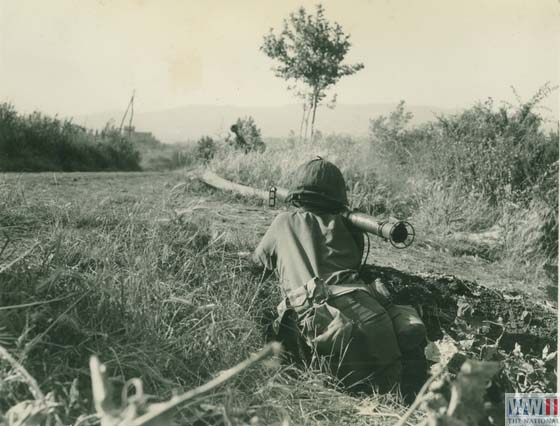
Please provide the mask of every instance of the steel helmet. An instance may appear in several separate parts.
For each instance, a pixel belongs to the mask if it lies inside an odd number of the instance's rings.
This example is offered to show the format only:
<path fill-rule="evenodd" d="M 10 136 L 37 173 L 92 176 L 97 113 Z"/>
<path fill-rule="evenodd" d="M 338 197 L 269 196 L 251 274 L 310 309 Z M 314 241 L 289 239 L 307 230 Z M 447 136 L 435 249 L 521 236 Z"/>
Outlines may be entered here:
<path fill-rule="evenodd" d="M 290 190 L 287 201 L 292 201 L 310 199 L 308 200 L 318 199 L 338 204 L 342 207 L 348 205 L 345 180 L 339 168 L 332 163 L 321 158 L 320 156 L 298 167 L 293 176 Z"/>

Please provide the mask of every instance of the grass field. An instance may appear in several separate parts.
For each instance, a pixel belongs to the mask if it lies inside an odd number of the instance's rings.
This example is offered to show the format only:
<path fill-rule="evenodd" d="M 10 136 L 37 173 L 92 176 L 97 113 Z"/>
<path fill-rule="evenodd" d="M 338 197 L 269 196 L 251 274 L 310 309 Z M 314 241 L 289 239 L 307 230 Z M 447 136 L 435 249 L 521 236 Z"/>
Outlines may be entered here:
<path fill-rule="evenodd" d="M 233 197 L 215 193 L 188 179 L 183 171 L 162 173 L 78 173 L 0 174 L 0 247 L 6 245 L 0 257 L 0 265 L 12 265 L 0 274 L 0 343 L 37 381 L 43 393 L 52 392 L 61 405 L 54 411 L 62 424 L 71 424 L 81 415 L 93 412 L 87 359 L 96 353 L 106 365 L 117 389 L 132 377 L 142 377 L 146 391 L 158 400 L 201 384 L 263 347 L 279 295 L 273 278 L 267 279 L 246 260 L 276 213 L 256 203 L 242 203 Z M 310 370 L 296 370 L 271 361 L 257 365 L 197 403 L 184 406 L 180 414 L 183 423 L 216 424 L 392 424 L 405 410 L 396 397 L 357 397 L 342 393 L 326 375 Z M 489 262 L 473 256 L 457 256 L 432 244 L 422 234 L 413 249 L 395 252 L 383 241 L 373 239 L 369 262 L 409 272 L 451 274 L 498 288 L 520 289 L 524 283 L 505 276 Z M 5 412 L 9 407 L 31 398 L 28 382 L 7 363 L 0 363 L 0 411 Z M 543 288 L 535 292 L 543 301 L 546 297 Z"/>
<path fill-rule="evenodd" d="M 106 363 L 117 386 L 126 378 L 142 376 L 147 392 L 162 398 L 202 383 L 221 370 L 232 366 L 263 346 L 265 324 L 274 306 L 275 287 L 245 266 L 247 262 L 237 253 L 250 251 L 274 214 L 261 208 L 248 206 L 229 207 L 219 203 L 210 194 L 193 196 L 184 185 L 177 187 L 184 180 L 180 173 L 153 173 L 55 174 L 2 175 L 0 226 L 10 242 L 2 257 L 2 264 L 7 264 L 38 242 L 38 247 L 0 276 L 2 291 L 0 298 L 0 341 L 38 381 L 43 392 L 54 391 L 64 407 L 59 416 L 66 422 L 92 410 L 88 366 L 89 355 L 96 354 Z M 276 364 L 255 367 L 228 387 L 225 396 L 230 411 L 240 413 L 241 418 L 258 416 L 266 425 L 287 417 L 298 423 L 338 418 L 355 411 L 356 400 L 321 385 L 322 377 L 310 375 L 309 380 L 296 384 L 296 379 Z M 12 377 L 0 386 L 0 409 L 4 411 L 17 402 L 30 398 L 28 387 L 20 377 Z M 191 407 L 183 411 L 183 419 L 212 418 L 219 414 L 224 400 L 224 388 L 205 400 L 205 408 Z M 317 404 L 334 398 L 339 401 L 331 410 L 315 411 Z M 175 217 L 173 209 L 191 209 L 183 218 Z M 1 364 L 3 378 L 11 375 L 9 365 Z M 31 307 L 17 307 L 31 300 L 41 303 Z"/>

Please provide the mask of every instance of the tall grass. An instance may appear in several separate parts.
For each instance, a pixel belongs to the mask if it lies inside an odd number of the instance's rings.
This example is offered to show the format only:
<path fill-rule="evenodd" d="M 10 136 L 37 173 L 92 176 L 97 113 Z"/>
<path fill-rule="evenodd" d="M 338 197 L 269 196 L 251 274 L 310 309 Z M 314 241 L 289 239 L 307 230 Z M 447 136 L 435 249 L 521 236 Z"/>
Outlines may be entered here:
<path fill-rule="evenodd" d="M 107 127 L 101 134 L 96 134 L 81 127 L 72 124 L 70 120 L 61 120 L 49 117 L 36 112 L 26 116 L 17 113 L 12 105 L 4 103 L 0 105 L 0 171 L 64 171 L 139 170 L 140 155 L 131 143 L 122 138 L 117 129 Z"/>
<path fill-rule="evenodd" d="M 8 310 L 0 312 L 4 335 L 10 346 L 31 367 L 31 373 L 41 376 L 41 365 L 58 365 L 57 360 L 65 360 L 59 371 L 52 373 L 45 383 L 46 388 L 55 387 L 58 382 L 71 382 L 74 376 L 88 365 L 88 355 L 96 353 L 123 377 L 142 374 L 150 389 L 160 392 L 168 380 L 174 380 L 176 386 L 191 386 L 208 377 L 217 365 L 226 366 L 234 364 L 246 356 L 249 350 L 258 346 L 261 336 L 253 320 L 261 315 L 263 299 L 257 303 L 259 284 L 240 270 L 240 260 L 225 250 L 225 245 L 202 219 L 191 222 L 164 222 L 151 226 L 136 218 L 146 206 L 130 205 L 123 207 L 106 205 L 98 209 L 51 210 L 48 219 L 50 230 L 41 240 L 41 247 L 27 266 L 3 274 L 2 306 L 20 305 L 31 300 L 51 300 L 63 297 L 62 301 L 44 304 L 30 311 Z M 221 259 L 220 268 L 208 266 L 208 258 Z"/>
<path fill-rule="evenodd" d="M 44 179 L 30 187 L 23 179 L 0 180 L 0 248 L 6 231 L 12 241 L 0 257 L 0 265 L 18 257 L 34 241 L 40 243 L 32 253 L 0 275 L 0 344 L 8 349 L 38 381 L 44 392 L 52 391 L 61 405 L 57 410 L 63 424 L 71 424 L 79 414 L 92 411 L 87 357 L 96 353 L 109 368 L 109 375 L 118 389 L 127 378 L 142 376 L 147 393 L 163 398 L 203 382 L 246 357 L 266 343 L 266 329 L 279 298 L 277 286 L 252 269 L 241 254 L 253 250 L 258 238 L 242 229 L 223 228 L 204 211 L 197 216 L 195 209 L 183 218 L 172 213 L 175 208 L 184 208 L 190 195 L 175 186 L 182 176 L 149 177 L 150 187 L 145 182 L 128 189 L 124 176 L 117 177 L 123 192 L 99 195 L 90 189 L 52 201 L 44 199 Z M 428 146 L 442 147 L 427 137 L 435 127 L 412 130 L 425 136 L 425 155 L 416 157 L 416 165 L 396 155 L 377 141 L 356 140 L 341 136 L 322 137 L 306 144 L 245 154 L 223 148 L 208 164 L 227 178 L 266 189 L 271 183 L 289 187 L 292 173 L 299 164 L 319 154 L 338 164 L 347 179 L 352 206 L 379 215 L 408 218 L 426 234 L 444 237 L 451 233 L 484 231 L 499 225 L 502 239 L 494 258 L 511 263 L 512 269 L 534 271 L 554 256 L 557 243 L 557 163 L 531 179 L 531 186 L 519 192 L 504 191 L 504 199 L 488 195 L 480 186 L 469 187 L 455 174 L 441 170 L 434 158 L 443 153 L 428 150 Z M 376 422 L 393 423 L 395 411 L 403 411 L 394 398 L 365 400 L 338 393 L 332 379 L 309 370 L 297 371 L 268 364 L 254 367 L 249 374 L 238 376 L 227 390 L 210 396 L 205 407 L 193 406 L 183 409 L 183 423 L 193 423 L 196 417 L 210 423 L 225 419 L 246 424 L 258 417 L 261 425 L 290 419 L 294 424 L 346 424 L 351 415 L 353 424 L 371 424 L 372 417 L 357 415 L 360 406 L 365 404 Z M 27 386 L 8 364 L 0 362 L 0 412 L 31 396 Z M 412 153 L 414 137 L 400 145 Z"/>
<path fill-rule="evenodd" d="M 22 225 L 9 250 L 0 256 L 0 266 L 16 257 L 34 240 L 40 244 L 31 254 L 0 275 L 0 342 L 37 380 L 44 393 L 51 392 L 60 406 L 55 410 L 62 424 L 70 424 L 80 415 L 92 411 L 88 358 L 95 353 L 107 365 L 112 382 L 118 391 L 130 377 L 142 377 L 146 393 L 162 399 L 205 382 L 217 373 L 234 365 L 265 345 L 267 329 L 279 300 L 278 287 L 249 265 L 242 253 L 252 250 L 258 237 L 237 229 L 219 228 L 205 213 L 176 216 L 172 209 L 185 206 L 185 193 L 164 180 L 181 180 L 181 175 L 147 178 L 128 195 L 100 195 L 90 188 L 87 198 L 69 196 L 61 203 L 42 202 L 37 197 L 41 190 L 22 181 L 3 181 L 0 187 L 0 229 L 15 238 L 13 222 Z M 206 398 L 204 410 L 197 405 L 185 408 L 181 414 L 185 423 L 191 424 L 196 420 L 212 423 L 223 416 L 224 403 L 235 424 L 245 424 L 252 418 L 259 418 L 259 424 L 271 424 L 287 418 L 296 423 L 313 422 L 339 424 L 341 415 L 354 413 L 358 399 L 338 393 L 332 380 L 311 370 L 295 372 L 275 364 L 266 363 L 252 368 L 249 372 L 235 378 L 224 396 L 223 388 Z M 0 413 L 30 397 L 27 383 L 6 363 L 0 359 Z M 396 399 L 386 399 L 393 409 L 401 410 Z M 152 190 L 145 186 L 148 181 L 154 186 L 154 179 L 160 179 Z M 365 419 L 356 419 L 356 424 L 367 424 Z M 306 376 L 304 383 L 295 377 Z"/>
<path fill-rule="evenodd" d="M 270 148 L 263 152 L 257 152 L 253 151 L 246 154 L 226 146 L 221 149 L 210 163 L 210 167 L 230 179 L 263 189 L 268 189 L 271 184 L 286 187 L 291 185 L 291 178 L 296 168 L 304 162 L 320 156 L 336 163 L 346 177 L 347 185 L 352 189 L 351 196 L 365 186 L 369 187 L 378 185 L 377 173 L 369 162 L 370 156 L 368 147 L 364 144 L 347 137 L 330 136 L 323 139 L 317 140 L 288 148 L 281 146 Z M 352 198 L 357 201 L 359 196 Z"/>
<path fill-rule="evenodd" d="M 197 160 L 196 152 L 193 145 L 185 144 L 186 145 L 176 144 L 172 145 L 162 143 L 154 147 L 140 147 L 141 161 L 141 168 L 145 171 L 166 171 L 183 169 L 192 166 Z"/>

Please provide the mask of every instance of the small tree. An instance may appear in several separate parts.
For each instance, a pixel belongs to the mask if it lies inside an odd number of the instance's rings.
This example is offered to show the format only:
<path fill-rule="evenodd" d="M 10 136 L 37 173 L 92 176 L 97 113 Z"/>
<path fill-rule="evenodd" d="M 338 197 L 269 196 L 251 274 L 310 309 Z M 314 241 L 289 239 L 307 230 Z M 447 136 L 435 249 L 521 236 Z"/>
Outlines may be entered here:
<path fill-rule="evenodd" d="M 360 63 L 348 65 L 342 63 L 351 46 L 349 35 L 345 34 L 338 23 L 330 23 L 324 15 L 324 7 L 318 4 L 315 15 L 308 14 L 302 6 L 296 13 L 290 14 L 289 18 L 285 20 L 283 30 L 278 34 L 274 34 L 273 29 L 265 36 L 261 50 L 269 57 L 278 63 L 273 69 L 279 77 L 297 84 L 303 84 L 304 89 L 294 87 L 297 96 L 303 99 L 304 106 L 302 123 L 307 122 L 311 113 L 311 137 L 313 136 L 317 107 L 326 96 L 327 90 L 336 84 L 340 78 L 353 74 L 365 66 Z M 307 124 L 305 134 L 307 137 Z"/>

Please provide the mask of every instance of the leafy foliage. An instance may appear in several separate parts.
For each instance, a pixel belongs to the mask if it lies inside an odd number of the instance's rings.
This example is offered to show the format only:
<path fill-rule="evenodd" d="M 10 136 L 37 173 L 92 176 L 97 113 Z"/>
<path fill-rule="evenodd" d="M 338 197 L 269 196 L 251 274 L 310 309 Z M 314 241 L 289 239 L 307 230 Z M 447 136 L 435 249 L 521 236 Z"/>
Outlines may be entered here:
<path fill-rule="evenodd" d="M 413 166 L 431 178 L 450 184 L 457 184 L 465 190 L 483 193 L 492 201 L 531 199 L 531 195 L 527 191 L 533 188 L 558 159 L 558 132 L 545 132 L 542 127 L 543 119 L 533 108 L 554 89 L 546 84 L 531 99 L 515 108 L 506 106 L 496 108 L 492 99 L 480 102 L 458 114 L 437 117 L 437 122 L 411 129 L 407 127 L 412 117 L 411 113 L 405 111 L 404 102 L 399 103 L 395 111 L 388 117 L 382 116 L 371 121 L 370 132 L 373 145 L 401 165 Z"/>
<path fill-rule="evenodd" d="M 345 34 L 340 24 L 329 22 L 325 16 L 323 6 L 319 4 L 316 8 L 315 15 L 308 14 L 302 6 L 297 12 L 290 14 L 288 19 L 284 20 L 283 30 L 278 34 L 274 34 L 273 29 L 265 36 L 261 50 L 269 57 L 277 62 L 273 69 L 277 76 L 289 81 L 299 82 L 306 86 L 307 90 L 298 94 L 304 99 L 304 114 L 312 111 L 311 135 L 312 137 L 317 107 L 326 96 L 326 91 L 337 83 L 342 77 L 351 75 L 365 67 L 360 63 L 348 65 L 343 62 L 351 46 L 349 34 Z"/>
<path fill-rule="evenodd" d="M 447 226 L 456 221 L 473 223 L 472 218 L 461 214 L 466 206 L 472 214 L 472 206 L 477 206 L 490 220 L 486 229 L 498 222 L 506 229 L 504 244 L 509 245 L 507 252 L 518 260 L 526 258 L 530 250 L 522 241 L 529 242 L 532 248 L 544 254 L 547 260 L 554 262 L 558 252 L 558 131 L 546 131 L 543 127 L 543 119 L 536 111 L 539 102 L 555 89 L 546 83 L 529 101 L 520 103 L 517 107 L 503 105 L 497 108 L 492 99 L 480 102 L 460 113 L 437 117 L 436 121 L 416 127 L 409 127 L 412 115 L 401 102 L 390 116 L 376 118 L 370 122 L 370 136 L 372 151 L 397 168 L 401 173 L 428 181 L 430 186 L 439 190 L 426 193 L 431 198 L 440 195 L 450 209 L 441 215 L 427 214 L 430 221 L 442 217 Z M 432 206 L 443 207 L 443 202 Z M 512 245 L 512 236 L 517 243 Z M 449 211 L 460 213 L 455 216 Z M 489 209 L 495 213 L 488 215 Z M 479 200 L 473 205 L 472 200 Z"/>
<path fill-rule="evenodd" d="M 411 112 L 406 111 L 404 101 L 400 101 L 396 108 L 388 117 L 384 116 L 380 116 L 370 121 L 370 132 L 373 144 L 375 144 L 376 149 L 381 148 L 381 152 L 385 155 L 387 161 L 400 165 L 407 165 L 412 162 L 413 152 L 417 145 L 421 144 L 421 139 L 431 136 L 430 128 L 409 129 L 408 126 L 413 117 Z"/>
<path fill-rule="evenodd" d="M 203 136 L 197 141 L 196 150 L 196 156 L 204 162 L 206 162 L 212 159 L 216 153 L 217 149 L 217 146 L 215 142 L 211 137 L 207 136 Z"/>
<path fill-rule="evenodd" d="M 481 309 L 482 292 L 470 293 L 474 298 L 464 296 L 457 298 L 457 315 L 452 323 L 448 325 L 442 338 L 428 344 L 426 351 L 427 358 L 433 363 L 431 372 L 439 377 L 423 400 L 427 414 L 427 425 L 473 426 L 481 424 L 493 424 L 492 420 L 504 414 L 504 393 L 547 393 L 556 392 L 556 373 L 555 369 L 557 353 L 550 351 L 550 345 L 541 346 L 531 343 L 531 332 L 527 334 L 512 332 L 511 326 L 515 324 L 523 324 L 531 331 L 531 319 L 539 314 L 537 306 L 523 300 L 522 296 L 512 300 L 516 296 L 505 293 L 494 298 L 494 305 L 499 309 L 509 311 L 511 305 L 519 304 L 527 309 L 521 312 L 514 308 L 510 312 L 510 316 L 505 320 L 497 313 L 494 318 L 484 319 Z M 556 321 L 554 313 L 549 311 L 548 316 L 549 320 Z M 556 324 L 551 322 L 551 334 L 554 334 Z M 525 354 L 522 350 L 522 344 L 527 349 Z M 556 341 L 549 341 L 554 347 Z M 492 304 L 486 299 L 489 308 Z"/>
<path fill-rule="evenodd" d="M 101 133 L 94 133 L 74 124 L 69 120 L 61 120 L 43 115 L 39 111 L 26 116 L 19 115 L 11 104 L 3 103 L 0 107 L 0 170 L 5 171 L 81 171 L 124 170 L 131 171 L 140 169 L 140 154 L 131 143 L 123 138 L 118 130 L 108 125 Z"/>

